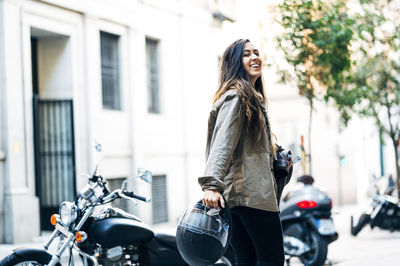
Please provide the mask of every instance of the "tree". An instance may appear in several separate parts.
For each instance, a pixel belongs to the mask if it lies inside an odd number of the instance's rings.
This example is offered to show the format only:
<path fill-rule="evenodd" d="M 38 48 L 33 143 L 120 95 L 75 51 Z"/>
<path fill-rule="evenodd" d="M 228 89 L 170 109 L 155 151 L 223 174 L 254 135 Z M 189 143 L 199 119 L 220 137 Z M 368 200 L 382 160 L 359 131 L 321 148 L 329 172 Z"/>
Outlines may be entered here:
<path fill-rule="evenodd" d="M 342 124 L 346 127 L 353 114 L 368 118 L 372 118 L 383 136 L 389 136 L 394 149 L 396 173 L 397 177 L 396 182 L 398 193 L 400 190 L 399 155 L 398 151 L 400 138 L 400 28 L 398 21 L 400 14 L 400 8 L 394 1 L 386 0 L 360 0 L 359 5 L 355 10 L 360 10 L 354 16 L 353 28 L 355 33 L 351 48 L 352 54 L 351 70 L 347 73 L 345 81 L 342 86 L 328 89 L 325 100 L 333 99 L 340 113 Z"/>
<path fill-rule="evenodd" d="M 298 87 L 300 95 L 305 96 L 310 106 L 309 116 L 308 139 L 308 151 L 309 173 L 312 174 L 311 143 L 312 116 L 314 108 L 314 100 L 321 96 L 325 95 L 325 92 L 331 88 L 335 88 L 342 84 L 345 77 L 343 73 L 350 68 L 350 59 L 349 44 L 353 34 L 351 28 L 352 20 L 346 16 L 346 7 L 342 1 L 336 1 L 332 2 L 319 0 L 285 0 L 277 7 L 277 22 L 284 28 L 277 40 L 279 48 L 283 51 L 286 59 L 292 69 L 288 70 L 279 70 L 283 83 L 293 83 Z"/>

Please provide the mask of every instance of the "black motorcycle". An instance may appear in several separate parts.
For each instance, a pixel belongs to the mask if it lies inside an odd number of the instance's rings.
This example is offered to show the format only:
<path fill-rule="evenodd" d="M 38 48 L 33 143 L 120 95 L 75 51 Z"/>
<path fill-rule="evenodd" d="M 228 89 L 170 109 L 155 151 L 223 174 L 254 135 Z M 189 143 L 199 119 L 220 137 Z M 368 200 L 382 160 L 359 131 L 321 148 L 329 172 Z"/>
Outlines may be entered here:
<path fill-rule="evenodd" d="M 360 216 L 356 225 L 354 225 L 353 216 L 351 216 L 351 234 L 355 236 L 369 223 L 371 228 L 377 227 L 391 232 L 395 231 L 400 230 L 400 206 L 399 202 L 397 198 L 392 196 L 395 187 L 394 185 L 394 181 L 389 179 L 387 183 L 380 188 L 380 181 L 378 178 L 374 178 L 373 182 L 374 190 L 374 194 L 371 199 L 369 203 L 368 208 Z"/>
<path fill-rule="evenodd" d="M 175 235 L 156 234 L 137 217 L 119 209 L 106 205 L 119 198 L 149 202 L 146 198 L 127 190 L 127 181 L 124 182 L 121 188 L 110 192 L 106 186 L 106 180 L 95 172 L 89 179 L 88 184 L 80 192 L 74 202 L 63 202 L 60 207 L 59 214 L 54 214 L 51 218 L 51 223 L 56 227 L 43 249 L 29 248 L 22 248 L 16 249 L 9 255 L 0 261 L 0 266 L 23 265 L 62 265 L 60 260 L 63 254 L 68 251 L 67 258 L 68 264 L 73 263 L 72 249 L 78 253 L 83 265 L 103 265 L 107 266 L 122 265 L 187 265 L 178 252 Z M 234 255 L 232 249 L 228 250 L 216 265 L 234 265 Z M 139 175 L 141 179 L 149 181 L 152 174 L 148 171 L 142 171 Z M 49 252 L 49 248 L 55 239 L 60 240 L 55 253 Z"/>
<path fill-rule="evenodd" d="M 304 265 L 313 266 L 319 266 L 324 264 L 327 258 L 328 249 L 328 245 L 338 238 L 338 234 L 335 230 L 331 216 L 332 202 L 326 193 L 312 185 L 313 181 L 303 185 L 299 188 L 289 192 L 280 202 L 281 218 L 284 236 L 284 247 L 288 266 L 292 257 L 297 257 Z"/>

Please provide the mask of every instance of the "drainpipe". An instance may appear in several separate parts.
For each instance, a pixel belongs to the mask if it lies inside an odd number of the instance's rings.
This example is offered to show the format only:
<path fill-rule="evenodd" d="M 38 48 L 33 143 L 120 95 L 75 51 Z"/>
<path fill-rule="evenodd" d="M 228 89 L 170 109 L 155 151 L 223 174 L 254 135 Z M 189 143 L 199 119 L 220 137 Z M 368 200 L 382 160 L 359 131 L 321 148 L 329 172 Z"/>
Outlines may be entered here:
<path fill-rule="evenodd" d="M 5 77 L 5 67 L 4 40 L 4 25 L 3 4 L 4 3 L 0 2 L 0 243 L 3 243 L 7 242 L 6 232 L 5 228 L 8 221 L 6 221 L 5 210 L 7 206 L 6 196 L 7 186 L 6 186 L 8 177 L 7 174 L 7 164 L 5 163 L 6 157 L 7 134 L 6 127 L 6 118 L 7 104 L 6 100 Z"/>
<path fill-rule="evenodd" d="M 0 149 L 0 243 L 4 243 L 5 241 L 5 228 L 4 223 L 5 225 L 4 208 L 5 207 L 4 200 L 5 190 L 4 190 L 5 170 L 5 164 L 6 156 L 4 151 Z M 0 147 L 2 146 L 1 144 L 2 142 L 0 138 L 0 140 Z M 0 110 L 0 114 L 2 114 L 3 110 Z M 3 128 L 2 126 L 1 126 L 0 127 L 1 132 Z M 0 117 L 0 126 L 2 121 Z"/>

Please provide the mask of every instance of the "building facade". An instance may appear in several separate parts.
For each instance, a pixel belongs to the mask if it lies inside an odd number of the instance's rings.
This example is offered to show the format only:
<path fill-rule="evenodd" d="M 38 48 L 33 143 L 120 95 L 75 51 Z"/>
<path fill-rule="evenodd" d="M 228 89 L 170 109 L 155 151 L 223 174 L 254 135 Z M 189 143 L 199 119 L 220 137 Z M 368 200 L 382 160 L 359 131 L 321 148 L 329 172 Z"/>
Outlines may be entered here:
<path fill-rule="evenodd" d="M 217 81 L 218 57 L 221 53 L 218 41 L 223 21 L 233 14 L 234 1 L 188 1 L 118 0 L 60 1 L 2 0 L 0 6 L 0 169 L 0 242 L 13 243 L 28 241 L 48 228 L 48 218 L 63 200 L 71 200 L 88 179 L 80 173 L 91 173 L 97 163 L 101 172 L 109 181 L 111 187 L 118 187 L 125 178 L 134 177 L 138 167 L 151 170 L 153 174 L 153 185 L 132 180 L 131 185 L 139 194 L 153 197 L 152 203 L 125 207 L 139 214 L 148 223 L 176 222 L 190 198 L 188 176 L 196 176 L 202 164 L 192 167 L 193 162 L 203 158 L 208 107 Z M 104 150 L 96 155 L 92 147 L 98 141 Z M 189 136 L 195 131 L 201 132 L 203 142 Z M 195 116 L 202 113 L 200 120 Z"/>
<path fill-rule="evenodd" d="M 49 228 L 48 218 L 63 200 L 71 200 L 87 182 L 87 177 L 80 173 L 91 173 L 97 164 L 99 171 L 109 182 L 111 188 L 118 188 L 125 178 L 131 178 L 130 187 L 138 193 L 152 198 L 152 204 L 140 203 L 136 206 L 121 201 L 117 205 L 137 214 L 148 224 L 174 224 L 189 204 L 199 199 L 202 193 L 197 183 L 197 177 L 203 173 L 207 120 L 212 97 L 218 83 L 218 63 L 224 48 L 236 38 L 250 38 L 267 56 L 279 54 L 272 42 L 277 29 L 272 24 L 270 3 L 262 0 L 172 0 L 69 0 L 0 0 L 0 243 L 26 242 Z M 334 205 L 365 201 L 369 175 L 379 172 L 380 165 L 379 135 L 370 122 L 355 119 L 346 130 L 338 132 L 338 116 L 334 109 L 322 103 L 316 103 L 312 129 L 313 174 L 319 187 L 323 187 L 334 198 Z M 307 138 L 308 112 L 307 102 L 298 95 L 296 88 L 279 85 L 273 70 L 266 68 L 264 72 L 273 132 L 277 135 L 279 144 L 299 154 L 300 134 Z M 134 178 L 139 167 L 153 172 L 153 181 L 151 185 Z M 382 150 L 382 154 L 388 154 L 384 164 L 390 172 L 392 152 L 389 147 Z M 103 152 L 97 154 L 92 147 L 101 142 Z M 303 174 L 301 167 L 296 165 L 293 178 Z M 348 164 L 340 165 L 340 156 L 345 156 Z M 262 21 L 267 21 L 268 28 L 259 28 Z M 281 64 L 279 57 L 271 64 Z"/>

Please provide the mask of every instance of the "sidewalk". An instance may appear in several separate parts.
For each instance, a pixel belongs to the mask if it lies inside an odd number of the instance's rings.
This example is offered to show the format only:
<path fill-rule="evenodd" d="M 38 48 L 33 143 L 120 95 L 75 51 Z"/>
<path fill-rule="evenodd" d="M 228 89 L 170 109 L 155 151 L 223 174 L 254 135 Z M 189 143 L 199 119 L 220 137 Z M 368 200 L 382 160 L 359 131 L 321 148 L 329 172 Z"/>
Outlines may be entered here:
<path fill-rule="evenodd" d="M 365 226 L 357 236 L 355 237 L 350 234 L 350 216 L 353 215 L 356 222 L 363 210 L 363 206 L 348 205 L 338 209 L 338 214 L 334 216 L 335 226 L 339 233 L 339 239 L 330 245 L 329 248 L 328 258 L 332 261 L 333 265 L 348 266 L 360 265 L 365 266 L 375 266 L 379 265 L 392 266 L 400 265 L 400 232 L 391 232 L 377 228 L 371 229 L 369 225 Z"/>

